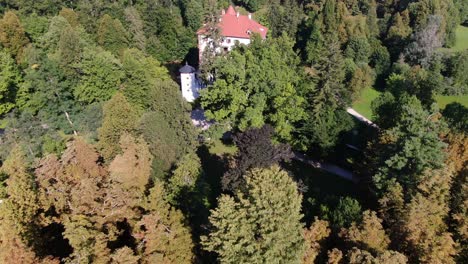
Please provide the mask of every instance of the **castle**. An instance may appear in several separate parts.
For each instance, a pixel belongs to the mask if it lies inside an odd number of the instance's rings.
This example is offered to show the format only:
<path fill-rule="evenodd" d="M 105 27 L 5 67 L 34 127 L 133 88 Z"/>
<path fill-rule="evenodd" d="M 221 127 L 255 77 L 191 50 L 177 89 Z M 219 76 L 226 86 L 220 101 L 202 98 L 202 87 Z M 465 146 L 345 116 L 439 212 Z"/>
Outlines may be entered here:
<path fill-rule="evenodd" d="M 268 30 L 268 29 L 252 19 L 252 15 L 250 13 L 247 15 L 240 15 L 238 11 L 237 13 L 232 5 L 226 10 L 222 10 L 218 25 L 221 38 L 218 49 L 216 51 L 217 53 L 230 51 L 237 43 L 247 45 L 251 43 L 250 36 L 253 33 L 258 33 L 265 40 Z M 183 97 L 189 102 L 193 102 L 199 95 L 199 90 L 205 87 L 203 83 L 198 78 L 196 69 L 186 63 L 179 71 L 181 80 L 181 89 Z M 198 46 L 199 54 L 199 59 L 201 62 L 203 52 L 212 40 L 207 35 L 208 29 L 206 25 L 205 25 L 197 31 Z"/>

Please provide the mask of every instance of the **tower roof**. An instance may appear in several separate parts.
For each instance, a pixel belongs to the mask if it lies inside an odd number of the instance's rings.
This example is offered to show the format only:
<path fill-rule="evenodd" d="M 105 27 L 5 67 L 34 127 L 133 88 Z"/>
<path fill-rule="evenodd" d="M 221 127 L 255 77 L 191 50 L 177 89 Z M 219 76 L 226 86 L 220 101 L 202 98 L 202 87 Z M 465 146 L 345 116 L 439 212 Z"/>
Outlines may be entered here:
<path fill-rule="evenodd" d="M 247 16 L 238 14 L 235 10 L 232 4 L 221 16 L 218 25 L 219 26 L 221 35 L 225 37 L 232 37 L 249 39 L 251 33 L 256 33 L 260 34 L 262 38 L 266 38 L 267 33 L 268 29 L 254 20 L 252 18 L 250 14 Z M 196 34 L 204 35 L 209 29 L 205 26 L 198 30 Z"/>
<path fill-rule="evenodd" d="M 189 65 L 188 65 L 187 61 L 186 64 L 182 67 L 179 70 L 180 73 L 195 73 L 196 71 L 197 70 L 193 67 Z"/>

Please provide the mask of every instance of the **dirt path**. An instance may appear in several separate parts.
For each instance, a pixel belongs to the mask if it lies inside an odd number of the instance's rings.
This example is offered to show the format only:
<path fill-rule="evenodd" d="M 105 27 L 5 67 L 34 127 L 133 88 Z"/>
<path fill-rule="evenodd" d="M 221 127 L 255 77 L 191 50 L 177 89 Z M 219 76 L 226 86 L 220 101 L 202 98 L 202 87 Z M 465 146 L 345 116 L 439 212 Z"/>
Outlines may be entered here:
<path fill-rule="evenodd" d="M 327 163 L 323 163 L 313 159 L 302 153 L 296 152 L 295 150 L 293 159 L 297 160 L 312 166 L 319 169 L 323 170 L 336 175 L 344 179 L 349 180 L 355 183 L 358 181 L 356 177 L 350 171 L 333 164 Z"/>

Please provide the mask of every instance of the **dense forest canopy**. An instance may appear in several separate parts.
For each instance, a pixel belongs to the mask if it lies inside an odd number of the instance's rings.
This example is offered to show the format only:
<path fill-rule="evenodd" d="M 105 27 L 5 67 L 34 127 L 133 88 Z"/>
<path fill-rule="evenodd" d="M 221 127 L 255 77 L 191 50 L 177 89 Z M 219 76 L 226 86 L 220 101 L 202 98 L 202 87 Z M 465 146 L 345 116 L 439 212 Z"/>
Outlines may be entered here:
<path fill-rule="evenodd" d="M 439 109 L 437 97 L 462 98 L 468 97 L 468 50 L 461 36 L 468 25 L 468 0 L 233 0 L 136 0 L 132 1 L 74 0 L 0 0 L 0 263 L 366 263 L 468 263 L 468 109 L 466 103 L 450 102 Z M 222 10 L 231 5 L 242 14 L 252 13 L 254 19 L 269 29 L 266 40 L 252 33 L 250 46 L 237 44 L 231 52 L 218 54 L 197 50 L 197 29 L 206 24 L 214 41 L 222 38 L 216 27 Z M 200 69 L 200 76 L 209 80 L 199 99 L 190 104 L 183 99 L 179 87 L 178 68 L 187 63 Z M 371 102 L 373 125 L 360 122 L 347 112 L 371 88 L 380 94 Z M 202 108 L 211 125 L 203 131 L 193 125 L 190 114 L 194 108 Z M 199 52 L 207 55 L 199 62 Z"/>

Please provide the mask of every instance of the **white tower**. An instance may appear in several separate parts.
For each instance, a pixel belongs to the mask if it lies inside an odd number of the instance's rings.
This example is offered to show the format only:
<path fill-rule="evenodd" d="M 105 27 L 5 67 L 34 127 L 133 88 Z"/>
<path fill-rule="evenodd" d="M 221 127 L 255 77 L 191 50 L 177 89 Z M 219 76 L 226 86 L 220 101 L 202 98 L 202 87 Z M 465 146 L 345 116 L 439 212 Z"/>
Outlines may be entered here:
<path fill-rule="evenodd" d="M 195 68 L 191 66 L 186 63 L 186 65 L 179 69 L 181 81 L 181 89 L 183 97 L 189 102 L 193 102 L 199 95 L 199 91 L 200 87 L 199 81 L 196 76 L 196 72 Z"/>

